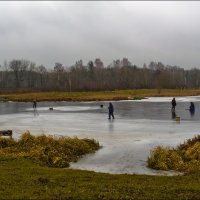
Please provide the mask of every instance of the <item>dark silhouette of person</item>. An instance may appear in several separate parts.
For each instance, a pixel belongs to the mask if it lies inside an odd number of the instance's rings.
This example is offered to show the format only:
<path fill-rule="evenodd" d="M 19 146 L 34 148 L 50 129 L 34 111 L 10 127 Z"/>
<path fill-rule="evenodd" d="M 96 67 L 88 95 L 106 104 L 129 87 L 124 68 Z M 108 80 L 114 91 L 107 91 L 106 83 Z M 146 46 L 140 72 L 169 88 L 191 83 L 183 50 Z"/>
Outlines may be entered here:
<path fill-rule="evenodd" d="M 37 105 L 37 103 L 35 99 L 33 102 L 33 108 L 36 109 Z"/>
<path fill-rule="evenodd" d="M 174 111 L 172 111 L 172 119 L 176 119 L 176 112 Z"/>
<path fill-rule="evenodd" d="M 195 111 L 195 107 L 193 102 L 190 102 L 190 107 L 189 108 L 190 112 L 194 112 Z"/>
<path fill-rule="evenodd" d="M 114 120 L 114 113 L 113 115 L 114 109 L 113 105 L 110 101 L 108 108 L 109 114 L 109 118 L 107 119 L 111 119 L 111 116 Z"/>
<path fill-rule="evenodd" d="M 171 102 L 172 107 L 171 110 L 173 112 L 175 112 L 176 102 L 175 98 L 173 98 Z"/>
<path fill-rule="evenodd" d="M 190 105 L 189 110 L 191 115 L 193 116 L 195 112 L 195 107 L 193 102 L 190 102 Z"/>
<path fill-rule="evenodd" d="M 100 107 L 103 108 L 103 104 L 101 104 Z"/>

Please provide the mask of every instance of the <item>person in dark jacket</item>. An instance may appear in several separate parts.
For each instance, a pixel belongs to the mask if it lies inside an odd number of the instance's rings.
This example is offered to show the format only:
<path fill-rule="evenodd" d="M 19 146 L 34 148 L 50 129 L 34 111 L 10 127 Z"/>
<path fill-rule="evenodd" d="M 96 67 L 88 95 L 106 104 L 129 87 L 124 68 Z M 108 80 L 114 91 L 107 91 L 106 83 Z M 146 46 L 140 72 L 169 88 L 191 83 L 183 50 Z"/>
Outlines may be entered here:
<path fill-rule="evenodd" d="M 35 99 L 33 102 L 33 108 L 36 109 L 37 105 L 37 103 Z"/>
<path fill-rule="evenodd" d="M 191 113 L 194 113 L 195 111 L 195 107 L 193 102 L 190 102 L 190 106 L 189 109 Z"/>
<path fill-rule="evenodd" d="M 171 110 L 173 112 L 175 112 L 176 101 L 174 97 L 171 102 L 172 107 Z"/>
<path fill-rule="evenodd" d="M 114 113 L 113 115 L 114 111 L 114 108 L 112 103 L 110 101 L 108 108 L 109 114 L 109 118 L 107 119 L 111 119 L 111 115 L 114 120 Z"/>

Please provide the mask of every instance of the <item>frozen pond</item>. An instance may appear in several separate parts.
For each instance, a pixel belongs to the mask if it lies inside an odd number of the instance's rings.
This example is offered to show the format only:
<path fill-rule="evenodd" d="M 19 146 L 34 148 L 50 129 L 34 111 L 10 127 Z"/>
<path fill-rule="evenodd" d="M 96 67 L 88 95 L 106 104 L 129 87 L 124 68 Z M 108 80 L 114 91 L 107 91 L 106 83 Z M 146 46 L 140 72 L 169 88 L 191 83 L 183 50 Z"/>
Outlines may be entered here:
<path fill-rule="evenodd" d="M 76 163 L 71 163 L 71 168 L 91 170 L 100 172 L 115 173 L 119 174 L 121 173 L 156 174 L 171 174 L 167 172 L 152 170 L 146 167 L 146 161 L 151 149 L 157 145 L 172 146 L 178 145 L 187 139 L 199 134 L 200 108 L 200 97 L 177 97 L 176 115 L 181 117 L 180 123 L 177 123 L 172 117 L 171 110 L 171 97 L 155 97 L 137 101 L 121 101 L 113 102 L 115 110 L 115 120 L 108 120 L 107 112 L 108 102 L 42 102 L 38 103 L 37 112 L 32 109 L 32 103 L 4 102 L 0 102 L 0 124 L 1 130 L 8 129 L 12 129 L 14 133 L 15 137 L 17 137 L 27 130 L 35 134 L 42 134 L 40 133 L 62 135 L 71 137 L 76 136 L 80 138 L 93 138 L 99 141 L 103 148 L 99 150 L 94 154 L 87 155 L 81 159 Z M 187 109 L 191 100 L 195 103 L 196 110 L 195 115 L 191 115 Z M 103 109 L 99 106 L 103 104 Z M 53 106 L 53 110 L 48 109 Z"/>

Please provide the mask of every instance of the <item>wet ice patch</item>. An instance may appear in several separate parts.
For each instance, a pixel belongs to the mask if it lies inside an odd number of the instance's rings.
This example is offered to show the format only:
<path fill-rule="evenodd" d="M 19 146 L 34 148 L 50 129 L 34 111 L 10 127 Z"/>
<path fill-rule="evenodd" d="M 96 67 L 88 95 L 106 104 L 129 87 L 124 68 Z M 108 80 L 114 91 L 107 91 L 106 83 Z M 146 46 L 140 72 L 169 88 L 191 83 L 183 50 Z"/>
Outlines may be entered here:
<path fill-rule="evenodd" d="M 171 102 L 173 98 L 174 97 L 148 97 L 147 99 L 135 100 L 134 101 L 149 102 Z M 189 96 L 187 97 L 175 97 L 177 102 L 200 102 L 200 96 Z"/>
<path fill-rule="evenodd" d="M 179 123 L 172 117 L 171 110 L 171 103 L 172 97 L 152 97 L 144 100 L 118 101 L 113 102 L 115 110 L 115 120 L 108 120 L 107 109 L 107 102 L 39 102 L 37 110 L 33 111 L 32 103 L 21 103 L 16 102 L 10 103 L 0 103 L 0 124 L 2 130 L 12 129 L 14 134 L 13 137 L 18 138 L 23 133 L 28 130 L 33 134 L 43 134 L 60 135 L 72 137 L 76 136 L 80 138 L 95 138 L 103 147 L 94 154 L 87 155 L 76 163 L 71 163 L 71 168 L 84 169 L 103 172 L 114 173 L 162 174 L 166 172 L 155 171 L 146 167 L 146 161 L 151 149 L 158 145 L 174 147 L 195 135 L 199 134 L 200 108 L 200 96 L 196 97 L 176 97 L 177 101 L 176 115 L 181 119 Z M 189 103 L 191 100 L 195 102 L 196 111 L 194 116 L 191 117 L 188 111 Z M 101 103 L 104 107 L 100 108 Z M 52 107 L 53 111 L 48 109 Z M 169 175 L 167 171 L 165 175 Z"/>
<path fill-rule="evenodd" d="M 57 111 L 69 111 L 67 112 L 74 111 L 82 111 L 89 110 L 98 109 L 97 107 L 77 106 L 51 106 L 49 107 L 39 107 L 38 106 L 37 111 L 51 111 L 51 109 L 52 107 L 52 110 Z M 25 110 L 30 111 L 34 110 L 32 109 L 34 108 L 28 108 Z"/>

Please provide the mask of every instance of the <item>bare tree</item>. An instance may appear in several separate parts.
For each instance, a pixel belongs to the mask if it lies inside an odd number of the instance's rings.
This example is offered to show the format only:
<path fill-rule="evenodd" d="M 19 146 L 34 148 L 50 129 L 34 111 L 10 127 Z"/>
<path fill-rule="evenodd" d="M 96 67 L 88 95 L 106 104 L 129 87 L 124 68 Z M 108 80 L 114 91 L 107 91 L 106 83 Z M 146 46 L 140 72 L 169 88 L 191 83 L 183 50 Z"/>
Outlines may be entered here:
<path fill-rule="evenodd" d="M 43 88 L 44 87 L 45 77 L 46 79 L 45 75 L 47 74 L 47 71 L 44 65 L 39 65 L 36 70 L 37 70 L 38 74 L 39 72 L 40 80 L 40 87 Z"/>
<path fill-rule="evenodd" d="M 56 79 L 57 87 L 59 88 L 63 88 L 65 84 L 64 85 L 65 80 L 63 79 L 65 79 L 64 74 L 64 70 L 65 72 L 64 66 L 60 63 L 56 62 L 54 67 L 54 71 L 56 74 Z"/>
<path fill-rule="evenodd" d="M 33 88 L 34 86 L 34 79 L 35 81 L 34 77 L 36 70 L 36 64 L 34 62 L 30 62 L 30 64 L 28 70 L 28 76 L 27 74 L 28 78 L 28 81 L 27 79 L 28 85 L 29 88 Z"/>
<path fill-rule="evenodd" d="M 26 60 L 12 60 L 11 62 L 10 60 L 9 66 L 11 70 L 13 70 L 15 76 L 16 84 L 16 88 L 20 88 L 20 82 L 24 80 L 24 75 L 27 69 L 30 62 Z"/>

